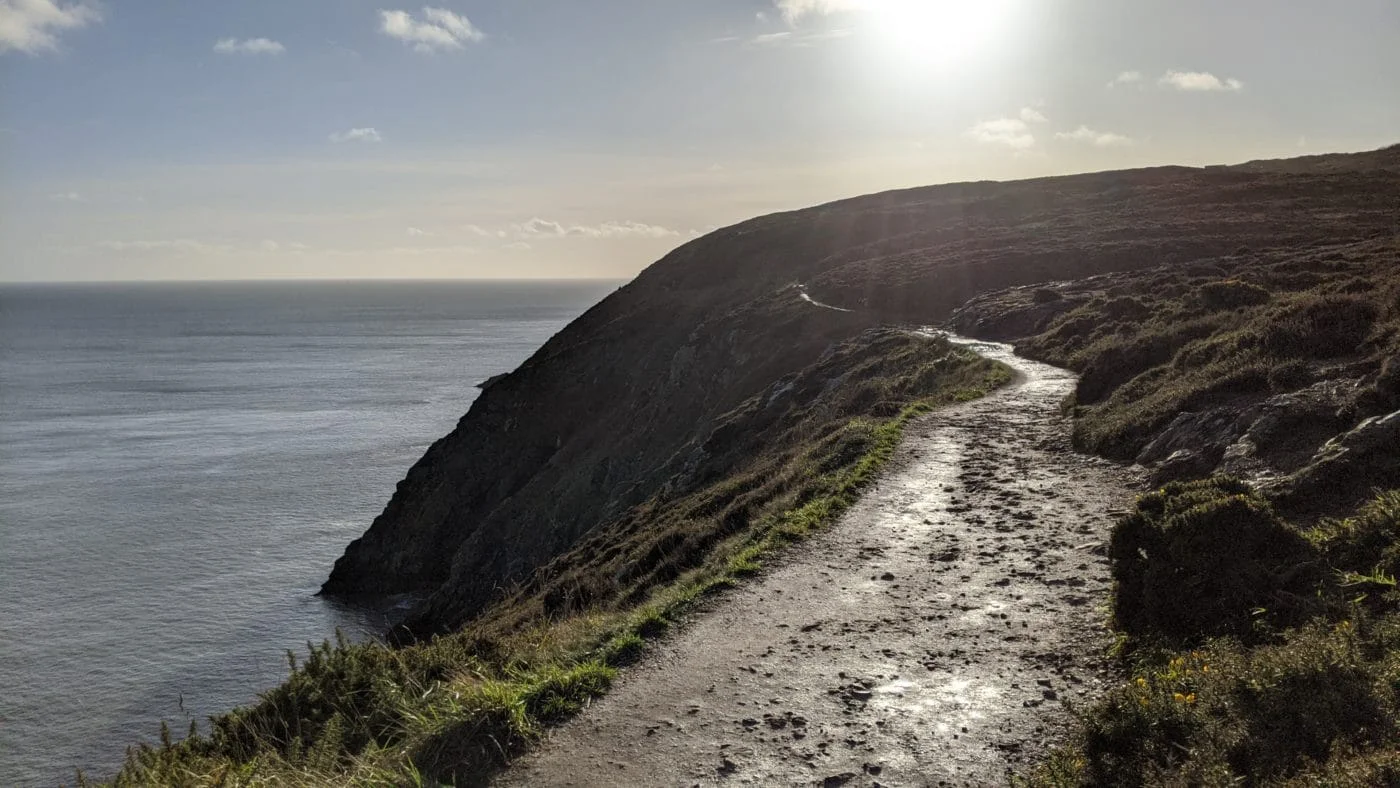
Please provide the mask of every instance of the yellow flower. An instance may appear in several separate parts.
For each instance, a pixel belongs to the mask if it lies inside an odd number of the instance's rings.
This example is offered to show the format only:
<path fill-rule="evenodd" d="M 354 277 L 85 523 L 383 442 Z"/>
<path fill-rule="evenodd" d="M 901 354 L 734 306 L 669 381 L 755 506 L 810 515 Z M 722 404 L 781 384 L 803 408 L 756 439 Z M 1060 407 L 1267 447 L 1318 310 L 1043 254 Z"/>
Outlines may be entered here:
<path fill-rule="evenodd" d="M 1147 688 L 1147 682 L 1145 678 L 1140 677 L 1136 679 L 1136 684 L 1141 688 Z"/>
<path fill-rule="evenodd" d="M 1207 664 L 1202 665 L 1200 669 L 1202 673 L 1210 673 L 1210 666 Z"/>
<path fill-rule="evenodd" d="M 1186 695 L 1185 702 L 1188 704 L 1194 704 L 1196 701 L 1196 693 L 1190 693 Z"/>
<path fill-rule="evenodd" d="M 1179 692 L 1175 692 L 1173 695 L 1174 700 L 1179 703 L 1183 703 L 1187 702 L 1186 696 Z"/>

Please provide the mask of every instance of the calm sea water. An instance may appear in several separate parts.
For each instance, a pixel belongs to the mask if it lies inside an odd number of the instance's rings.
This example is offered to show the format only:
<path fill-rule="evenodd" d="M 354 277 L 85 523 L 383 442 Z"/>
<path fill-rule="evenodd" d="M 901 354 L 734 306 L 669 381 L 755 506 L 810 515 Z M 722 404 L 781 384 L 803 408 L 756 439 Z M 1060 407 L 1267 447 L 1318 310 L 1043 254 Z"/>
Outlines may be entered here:
<path fill-rule="evenodd" d="M 190 722 L 248 702 L 286 675 L 285 650 L 333 636 L 336 627 L 361 638 L 382 628 L 384 614 L 340 608 L 313 595 L 335 559 L 384 506 L 398 481 L 431 441 L 448 432 L 476 394 L 475 383 L 516 366 L 549 337 L 618 283 L 379 282 L 0 287 L 0 785 L 51 785 L 72 782 L 75 766 L 101 776 L 119 765 L 126 744 L 155 738 L 163 718 L 178 735 Z"/>

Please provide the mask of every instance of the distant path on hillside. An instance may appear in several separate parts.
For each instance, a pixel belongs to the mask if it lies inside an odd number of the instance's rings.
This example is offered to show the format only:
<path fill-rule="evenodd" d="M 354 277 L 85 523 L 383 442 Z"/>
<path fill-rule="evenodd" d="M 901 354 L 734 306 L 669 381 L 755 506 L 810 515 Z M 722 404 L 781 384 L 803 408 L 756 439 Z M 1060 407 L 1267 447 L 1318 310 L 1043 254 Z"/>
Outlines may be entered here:
<path fill-rule="evenodd" d="M 794 549 L 769 572 L 719 600 L 622 677 L 612 692 L 498 777 L 500 786 L 887 785 L 999 785 L 1053 742 L 1069 721 L 1063 703 L 1095 694 L 1104 686 L 1108 568 L 1101 551 L 1111 523 L 1106 513 L 1129 502 L 1135 478 L 1123 468 L 1072 452 L 1060 403 L 1075 383 L 1072 373 L 1016 357 L 1003 345 L 965 341 L 977 351 L 1017 370 L 1017 382 L 980 400 L 935 412 L 913 422 L 890 468 L 831 529 Z"/>

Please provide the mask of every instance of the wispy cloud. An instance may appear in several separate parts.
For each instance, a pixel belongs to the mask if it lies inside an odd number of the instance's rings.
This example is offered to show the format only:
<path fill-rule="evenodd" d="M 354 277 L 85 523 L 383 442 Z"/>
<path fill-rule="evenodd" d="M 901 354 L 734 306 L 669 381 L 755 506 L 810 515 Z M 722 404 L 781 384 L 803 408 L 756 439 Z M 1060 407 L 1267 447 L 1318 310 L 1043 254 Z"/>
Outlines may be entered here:
<path fill-rule="evenodd" d="M 1018 116 L 1017 118 L 1001 118 L 978 123 L 967 130 L 966 135 L 972 139 L 982 143 L 1003 145 L 1018 150 L 1025 150 L 1033 147 L 1036 141 L 1028 123 Z"/>
<path fill-rule="evenodd" d="M 1232 78 L 1222 79 L 1208 72 L 1188 72 L 1169 70 L 1158 80 L 1161 85 L 1183 91 L 1207 92 L 1211 91 L 1224 92 L 1238 92 L 1244 88 L 1244 83 L 1238 79 Z"/>
<path fill-rule="evenodd" d="M 476 224 L 467 224 L 462 227 L 463 230 L 473 235 L 485 238 L 505 238 L 507 234 L 504 229 L 489 230 Z"/>
<path fill-rule="evenodd" d="M 194 239 L 178 238 L 176 239 L 139 240 L 128 241 L 114 240 L 101 241 L 96 245 L 101 249 L 108 251 L 150 253 L 185 253 L 194 254 L 225 253 L 233 251 L 233 247 L 226 244 L 210 243 Z"/>
<path fill-rule="evenodd" d="M 813 31 L 808 32 L 788 31 L 781 31 L 757 35 L 747 39 L 745 43 L 757 46 L 789 46 L 798 47 L 811 46 L 826 41 L 847 38 L 853 35 L 853 30 L 845 28 Z"/>
<path fill-rule="evenodd" d="M 353 128 L 347 131 L 333 133 L 329 136 L 329 140 L 334 143 L 360 142 L 367 143 L 378 143 L 382 141 L 382 136 L 373 126 L 363 128 Z"/>
<path fill-rule="evenodd" d="M 1019 116 L 1021 120 L 1027 123 L 1043 123 L 1047 122 L 1047 118 L 1037 109 L 1033 107 L 1025 107 L 1020 110 Z"/>
<path fill-rule="evenodd" d="M 840 12 L 863 9 L 870 4 L 864 0 L 774 0 L 774 5 L 786 22 L 790 24 L 795 24 L 808 16 L 822 16 Z"/>
<path fill-rule="evenodd" d="M 1115 147 L 1128 146 L 1134 144 L 1134 140 L 1124 135 L 1108 132 L 1101 132 L 1082 125 L 1072 132 L 1061 132 L 1054 134 L 1057 139 L 1089 144 L 1099 147 Z"/>
<path fill-rule="evenodd" d="M 57 202 L 85 202 L 85 198 L 77 192 L 70 191 L 70 192 L 57 193 L 49 195 L 49 200 Z"/>
<path fill-rule="evenodd" d="M 60 4 L 54 0 L 0 0 L 0 52 L 17 51 L 32 55 L 57 49 L 59 32 L 77 29 L 102 21 L 102 14 L 96 5 L 86 2 Z"/>
<path fill-rule="evenodd" d="M 213 48 L 214 52 L 222 54 L 244 54 L 251 55 L 266 54 L 275 55 L 285 52 L 285 47 L 279 42 L 261 37 L 259 38 L 241 40 L 234 38 L 224 38 L 216 42 Z"/>
<path fill-rule="evenodd" d="M 1108 83 L 1108 87 L 1112 88 L 1118 86 L 1141 83 L 1144 78 L 1142 72 L 1134 70 L 1120 72 L 1113 80 Z"/>
<path fill-rule="evenodd" d="M 450 49 L 459 49 L 469 43 L 479 42 L 485 39 L 485 34 L 471 23 L 467 17 L 442 8 L 425 7 L 418 17 L 404 10 L 381 10 L 381 32 L 412 46 L 416 51 L 427 53 Z"/>
<path fill-rule="evenodd" d="M 627 220 L 621 221 L 609 221 L 594 225 L 567 225 L 557 222 L 535 217 L 525 222 L 511 225 L 511 234 L 521 238 L 546 237 L 625 238 L 661 238 L 679 236 L 679 231 L 662 226 Z"/>
<path fill-rule="evenodd" d="M 430 236 L 434 234 L 419 228 L 410 226 L 406 228 L 406 234 L 410 237 L 418 238 Z"/>

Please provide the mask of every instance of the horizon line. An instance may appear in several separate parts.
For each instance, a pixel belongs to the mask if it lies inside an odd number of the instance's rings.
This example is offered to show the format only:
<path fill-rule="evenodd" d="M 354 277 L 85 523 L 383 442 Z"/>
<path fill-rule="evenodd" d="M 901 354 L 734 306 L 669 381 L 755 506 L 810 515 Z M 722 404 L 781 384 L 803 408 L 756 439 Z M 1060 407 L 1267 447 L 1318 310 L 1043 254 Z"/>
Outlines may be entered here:
<path fill-rule="evenodd" d="M 184 285 L 253 284 L 272 283 L 303 284 L 326 283 L 423 283 L 466 282 L 489 283 L 554 282 L 619 282 L 634 279 L 636 275 L 609 277 L 372 277 L 271 277 L 228 279 L 126 279 L 18 280 L 0 280 L 0 287 L 15 286 L 139 285 L 177 284 Z"/>

